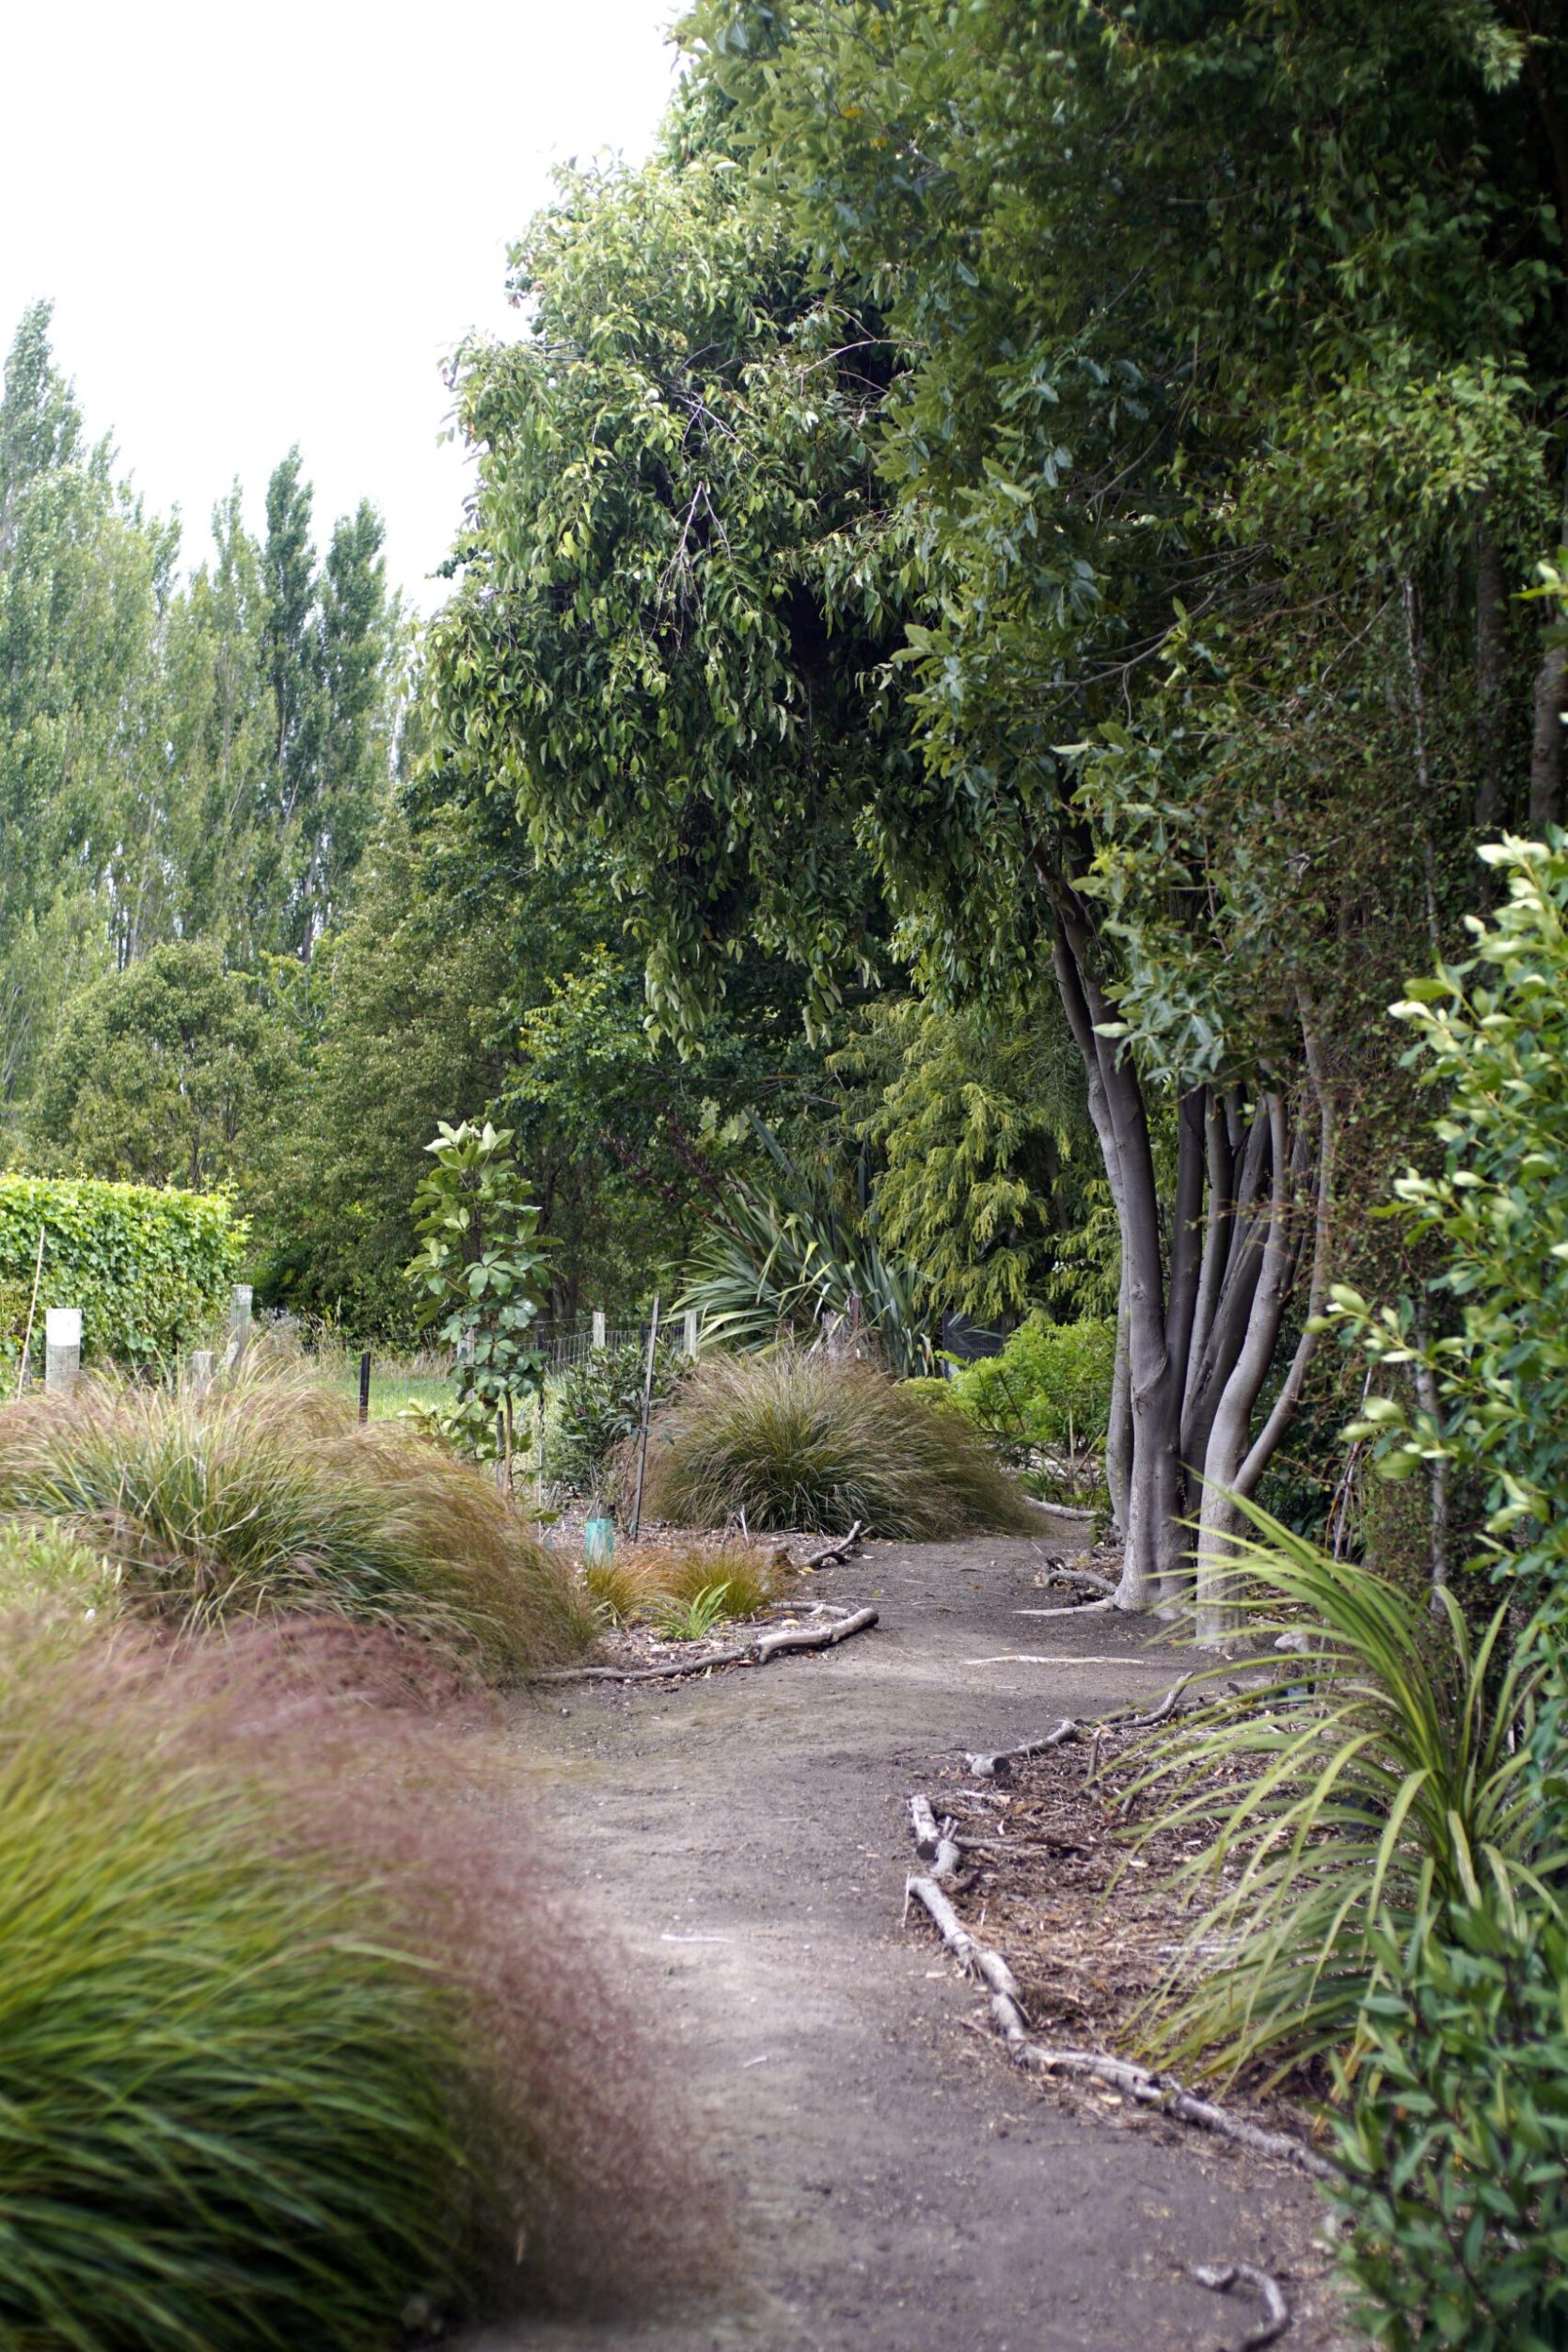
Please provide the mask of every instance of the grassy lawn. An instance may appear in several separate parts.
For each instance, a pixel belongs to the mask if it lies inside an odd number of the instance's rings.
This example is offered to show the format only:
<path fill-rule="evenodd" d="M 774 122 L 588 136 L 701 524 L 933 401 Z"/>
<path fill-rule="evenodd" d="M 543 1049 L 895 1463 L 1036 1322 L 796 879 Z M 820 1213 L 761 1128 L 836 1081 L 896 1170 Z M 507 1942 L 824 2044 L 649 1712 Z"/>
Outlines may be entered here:
<path fill-rule="evenodd" d="M 372 1356 L 369 1411 L 372 1419 L 390 1418 L 412 1405 L 436 1406 L 452 1402 L 453 1387 L 451 1378 L 435 1373 L 411 1371 L 391 1359 L 381 1364 Z M 325 1375 L 325 1383 L 334 1392 L 358 1398 L 358 1366 L 356 1360 Z"/>

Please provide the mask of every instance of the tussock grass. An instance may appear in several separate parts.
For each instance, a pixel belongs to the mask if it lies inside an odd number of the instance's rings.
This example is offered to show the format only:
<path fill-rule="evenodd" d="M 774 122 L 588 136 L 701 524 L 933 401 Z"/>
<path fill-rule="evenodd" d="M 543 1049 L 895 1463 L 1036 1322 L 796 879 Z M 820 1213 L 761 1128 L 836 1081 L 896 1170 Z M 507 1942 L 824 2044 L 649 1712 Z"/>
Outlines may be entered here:
<path fill-rule="evenodd" d="M 305 1380 L 267 1375 L 198 1395 L 100 1380 L 82 1383 L 71 1397 L 43 1396 L 0 1410 L 0 1510 L 52 1524 L 119 1571 L 126 1603 L 157 1612 L 184 1629 L 301 1610 L 402 1627 L 472 1659 L 493 1677 L 510 1678 L 573 1654 L 587 1631 L 568 1574 L 477 1472 L 393 1422 L 360 1427 L 352 1406 Z"/>
<path fill-rule="evenodd" d="M 24 1619 L 8 1621 L 0 1675 L 0 2342 L 31 2352 L 386 2352 L 411 2297 L 460 2318 L 534 2295 L 618 2294 L 645 2302 L 715 2234 L 713 2211 L 678 2160 L 682 2128 L 660 2117 L 625 2003 L 607 1987 L 591 1939 L 540 1883 L 537 1854 L 495 1820 L 494 1792 L 467 1774 L 445 1732 L 404 1708 L 398 1642 L 338 1624 L 248 1630 L 169 1654 L 133 1629 L 63 1652 Z"/>
<path fill-rule="evenodd" d="M 657 1539 L 619 1549 L 613 1562 L 588 1564 L 583 1572 L 585 1588 L 600 1614 L 610 1623 L 661 1622 L 663 1612 L 687 1609 L 722 1586 L 712 1622 L 741 1620 L 757 1615 L 779 1592 L 782 1574 L 772 1555 L 757 1547 L 735 1541 L 708 1547 L 676 1540 Z"/>
<path fill-rule="evenodd" d="M 722 1526 L 743 1514 L 749 1528 L 845 1533 L 857 1519 L 884 1536 L 932 1539 L 991 1529 L 1029 1532 L 1036 1524 L 1027 1505 L 976 1435 L 957 1415 L 931 1406 L 867 1363 L 783 1349 L 768 1356 L 714 1356 L 705 1360 L 652 1420 L 643 1507 L 655 1517 L 688 1525 Z M 632 1474 L 628 1448 L 622 1477 Z"/>

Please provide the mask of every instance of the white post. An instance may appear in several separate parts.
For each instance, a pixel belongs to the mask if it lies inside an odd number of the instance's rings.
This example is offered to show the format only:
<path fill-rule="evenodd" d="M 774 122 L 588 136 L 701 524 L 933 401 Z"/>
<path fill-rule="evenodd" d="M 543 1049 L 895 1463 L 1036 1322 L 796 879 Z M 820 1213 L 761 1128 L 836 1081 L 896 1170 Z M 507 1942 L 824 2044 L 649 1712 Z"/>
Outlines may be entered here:
<path fill-rule="evenodd" d="M 206 1393 L 213 1386 L 216 1370 L 216 1356 L 214 1350 L 195 1350 L 190 1359 L 189 1385 L 192 1392 L 198 1396 Z"/>
<path fill-rule="evenodd" d="M 236 1367 L 244 1354 L 251 1334 L 253 1290 L 251 1285 L 238 1284 L 231 1289 L 230 1320 L 230 1337 L 225 1355 L 225 1369 L 230 1370 Z"/>
<path fill-rule="evenodd" d="M 602 1310 L 594 1310 L 592 1314 L 592 1347 L 596 1350 L 601 1350 L 606 1346 L 607 1339 L 606 1312 Z"/>
<path fill-rule="evenodd" d="M 49 1391 L 68 1393 L 73 1389 L 80 1371 L 82 1329 L 82 1310 L 72 1308 L 48 1308 L 46 1311 L 45 1383 Z"/>
<path fill-rule="evenodd" d="M 688 1308 L 684 1315 L 684 1351 L 689 1358 L 695 1359 L 699 1353 L 699 1311 Z"/>

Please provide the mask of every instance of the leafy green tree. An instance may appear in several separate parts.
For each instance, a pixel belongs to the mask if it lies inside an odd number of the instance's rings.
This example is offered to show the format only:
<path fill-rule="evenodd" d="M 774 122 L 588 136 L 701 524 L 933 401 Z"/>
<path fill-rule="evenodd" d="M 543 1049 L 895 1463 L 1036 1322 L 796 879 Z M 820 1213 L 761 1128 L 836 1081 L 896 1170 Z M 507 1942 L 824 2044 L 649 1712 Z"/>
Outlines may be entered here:
<path fill-rule="evenodd" d="M 739 939 L 802 958 L 823 991 L 879 962 L 883 915 L 855 822 L 871 777 L 909 760 L 900 693 L 888 662 L 899 641 L 895 575 L 878 549 L 880 495 L 865 432 L 884 374 L 876 329 L 810 291 L 789 241 L 741 207 L 725 157 L 702 153 L 684 166 L 567 177 L 561 199 L 513 255 L 512 292 L 532 309 L 532 331 L 517 344 L 471 346 L 459 366 L 457 395 L 464 428 L 482 455 L 461 587 L 432 627 L 432 762 L 452 790 L 509 804 L 531 840 L 550 852 L 592 848 L 644 955 L 649 1003 L 663 1027 L 691 1030 L 717 1003 Z M 788 866 L 754 856 L 754 838 L 786 833 Z"/>
<path fill-rule="evenodd" d="M 1560 660 L 1508 611 L 1505 587 L 1558 527 L 1549 388 L 1563 375 L 1552 127 L 1559 72 L 1495 9 L 1457 2 L 1422 18 L 1350 7 L 1146 4 L 1112 22 L 1070 4 L 704 0 L 688 25 L 711 103 L 688 167 L 569 192 L 520 257 L 535 330 L 515 351 L 473 358 L 461 397 L 482 463 L 468 579 L 436 641 L 442 753 L 550 828 L 596 828 L 635 890 L 657 987 L 709 995 L 721 946 L 760 919 L 826 964 L 854 937 L 868 850 L 923 977 L 955 994 L 1053 961 L 1118 1217 L 1135 1442 L 1125 1501 L 1124 1606 L 1187 1591 L 1185 1513 L 1197 1506 L 1203 1629 L 1221 1632 L 1231 1493 L 1256 1487 L 1306 1387 L 1352 1149 L 1344 1113 L 1368 1081 L 1349 1043 L 1414 941 L 1443 935 L 1477 825 L 1560 788 Z M 828 594 L 874 603 L 882 660 L 861 662 L 858 755 L 750 780 L 759 616 L 746 602 L 777 442 L 806 383 L 847 400 L 850 437 L 816 436 L 847 496 L 808 548 Z M 802 334 L 753 343 L 723 453 L 673 430 L 651 343 L 713 353 L 713 294 L 763 251 L 787 256 L 792 306 L 832 333 L 835 372 Z M 684 527 L 743 449 L 749 496 L 703 550 L 703 597 L 686 628 L 660 628 L 657 591 Z M 890 698 L 888 656 L 905 656 L 921 757 L 908 757 L 911 696 Z M 849 318 L 863 351 L 852 399 L 843 389 Z M 741 715 L 740 758 L 720 754 L 727 714 Z M 1177 1140 L 1168 1182 L 1155 1140 L 1167 1122 Z"/>
<path fill-rule="evenodd" d="M 539 1215 L 510 1151 L 511 1131 L 465 1121 L 455 1128 L 443 1122 L 424 1150 L 433 1159 L 414 1197 L 414 1219 L 420 1248 L 404 1274 L 423 1297 L 419 1320 L 456 1352 L 457 1407 L 454 1426 L 473 1451 L 487 1453 L 499 1426 L 501 1454 L 510 1475 L 516 1406 L 543 1386 L 543 1359 L 530 1337 L 546 1284 L 545 1253 L 535 1241 Z"/>
<path fill-rule="evenodd" d="M 30 1157 L 65 1172 L 203 1190 L 230 1182 L 245 1195 L 276 1094 L 292 1068 L 289 1029 L 264 1006 L 245 976 L 226 968 L 214 944 L 194 941 L 161 944 L 126 969 L 106 973 L 73 997 L 30 1114 Z"/>

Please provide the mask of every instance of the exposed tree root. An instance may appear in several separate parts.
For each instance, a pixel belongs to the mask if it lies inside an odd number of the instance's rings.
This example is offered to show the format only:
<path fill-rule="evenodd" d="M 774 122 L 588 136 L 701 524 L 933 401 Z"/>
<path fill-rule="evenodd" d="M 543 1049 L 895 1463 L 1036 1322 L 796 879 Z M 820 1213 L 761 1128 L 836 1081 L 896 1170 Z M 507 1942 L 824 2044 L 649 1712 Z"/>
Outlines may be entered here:
<path fill-rule="evenodd" d="M 1057 1618 L 1093 1613 L 1104 1613 L 1114 1611 L 1117 1607 L 1114 1591 L 1096 1600 L 1042 1608 L 1020 1608 L 1013 1613 L 1034 1618 Z M 1057 1579 L 1052 1577 L 1051 1581 L 1055 1582 Z"/>
<path fill-rule="evenodd" d="M 765 1664 L 775 1656 L 794 1651 L 820 1650 L 832 1646 L 879 1623 L 879 1611 L 868 1606 L 847 1613 L 825 1625 L 784 1627 L 754 1637 L 744 1644 L 699 1657 L 636 1668 L 595 1665 L 549 1670 L 530 1678 L 544 1683 L 603 1681 L 625 1683 L 677 1678 L 734 1664 Z"/>
<path fill-rule="evenodd" d="M 1095 1719 L 1066 1718 L 1039 1739 L 999 1753 L 965 1752 L 964 1764 L 972 1776 L 983 1779 L 1006 1779 L 1014 1767 L 1078 1739 L 1085 1732 L 1097 1732 L 1119 1724 L 1137 1730 L 1154 1728 L 1174 1715 L 1190 1677 L 1183 1677 L 1172 1685 L 1151 1710 L 1141 1711 L 1134 1707 L 1125 1708 Z M 1080 1664 L 1093 1661 L 1079 1660 L 1071 1662 Z"/>
<path fill-rule="evenodd" d="M 1322 2180 L 1338 2177 L 1334 2167 L 1298 2140 L 1250 2122 L 1140 2065 L 1094 2051 L 1052 2048 L 1032 2040 L 1017 1980 L 1000 1955 L 979 1944 L 960 1921 L 947 1897 L 932 1876 L 921 1874 L 906 1881 L 906 1899 L 917 1899 L 931 1916 L 946 1947 L 966 1972 L 979 1977 L 991 1990 L 990 2013 L 1014 2062 L 1032 2073 L 1089 2076 L 1105 2082 L 1136 2105 L 1152 2106 L 1179 2121 L 1275 2160 L 1289 2163 Z"/>
<path fill-rule="evenodd" d="M 1225 2295 L 1240 2285 L 1251 2289 L 1263 2301 L 1263 2319 L 1242 2338 L 1236 2352 L 1262 2352 L 1280 2338 L 1291 2323 L 1290 2308 L 1278 2282 L 1269 2274 L 1246 2263 L 1228 2263 L 1221 2265 L 1191 2265 L 1189 2273 L 1200 2285 Z"/>

